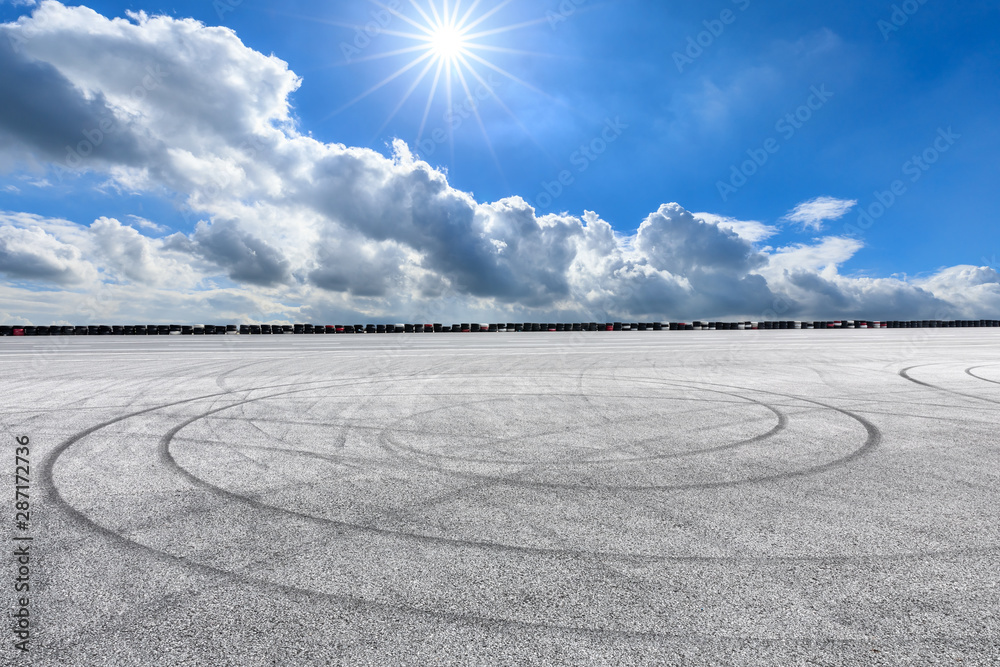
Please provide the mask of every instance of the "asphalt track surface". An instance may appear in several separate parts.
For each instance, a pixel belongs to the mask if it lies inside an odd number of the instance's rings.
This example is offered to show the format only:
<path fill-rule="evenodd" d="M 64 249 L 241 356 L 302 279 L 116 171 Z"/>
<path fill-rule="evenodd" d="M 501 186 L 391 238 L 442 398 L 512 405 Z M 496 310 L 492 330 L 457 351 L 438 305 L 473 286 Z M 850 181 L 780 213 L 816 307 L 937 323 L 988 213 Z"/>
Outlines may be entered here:
<path fill-rule="evenodd" d="M 1000 331 L 996 330 L 672 332 L 283 337 L 32 338 L 0 340 L 0 400 L 5 454 L 0 497 L 13 497 L 14 437 L 30 436 L 32 467 L 32 650 L 24 660 L 5 629 L 0 664 L 75 665 L 573 664 L 782 665 L 997 664 L 1000 660 Z M 14 559 L 6 558 L 3 607 L 13 609 Z"/>

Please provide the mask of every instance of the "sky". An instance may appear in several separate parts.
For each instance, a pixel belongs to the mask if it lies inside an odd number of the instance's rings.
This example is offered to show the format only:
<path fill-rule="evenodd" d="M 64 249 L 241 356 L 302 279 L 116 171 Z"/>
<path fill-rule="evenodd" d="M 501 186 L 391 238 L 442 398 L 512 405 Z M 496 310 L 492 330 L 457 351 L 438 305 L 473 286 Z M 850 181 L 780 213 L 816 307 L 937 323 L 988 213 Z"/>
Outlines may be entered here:
<path fill-rule="evenodd" d="M 926 0 L 808 3 L 774 0 L 655 1 L 651 0 L 355 0 L 344 2 L 232 0 L 97 2 L 76 6 L 53 1 L 0 0 L 0 321 L 11 323 L 384 322 L 996 318 L 1000 312 L 997 158 L 1000 153 L 1000 8 L 995 2 Z"/>

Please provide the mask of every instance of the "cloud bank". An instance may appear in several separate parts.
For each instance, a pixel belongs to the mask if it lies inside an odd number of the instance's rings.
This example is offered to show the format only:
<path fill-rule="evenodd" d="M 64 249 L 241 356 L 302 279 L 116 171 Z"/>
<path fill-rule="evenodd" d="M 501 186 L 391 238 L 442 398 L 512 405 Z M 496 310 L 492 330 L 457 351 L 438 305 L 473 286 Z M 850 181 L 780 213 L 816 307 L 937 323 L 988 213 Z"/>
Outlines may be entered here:
<path fill-rule="evenodd" d="M 786 248 L 761 247 L 777 230 L 763 223 L 689 212 L 677 203 L 666 203 L 623 236 L 596 213 L 540 215 L 519 196 L 485 204 L 450 185 L 445 174 L 414 157 L 406 143 L 397 140 L 387 153 L 315 140 L 298 129 L 289 99 L 302 82 L 282 60 L 248 49 L 232 31 L 189 20 L 135 13 L 119 19 L 48 0 L 31 15 L 0 27 L 0 171 L 41 173 L 55 188 L 95 177 L 120 190 L 179 198 L 195 217 L 191 229 L 171 233 L 156 219 L 69 221 L 13 211 L 0 215 L 0 302 L 7 314 L 40 323 L 79 319 L 220 321 L 449 320 L 456 318 L 593 320 L 628 319 L 894 317 L 980 317 L 1000 311 L 1000 276 L 989 268 L 951 267 L 919 280 L 843 276 L 838 269 L 863 247 L 858 240 L 829 236 Z M 846 213 L 855 202 L 820 198 L 799 206 L 789 219 L 814 230 Z"/>

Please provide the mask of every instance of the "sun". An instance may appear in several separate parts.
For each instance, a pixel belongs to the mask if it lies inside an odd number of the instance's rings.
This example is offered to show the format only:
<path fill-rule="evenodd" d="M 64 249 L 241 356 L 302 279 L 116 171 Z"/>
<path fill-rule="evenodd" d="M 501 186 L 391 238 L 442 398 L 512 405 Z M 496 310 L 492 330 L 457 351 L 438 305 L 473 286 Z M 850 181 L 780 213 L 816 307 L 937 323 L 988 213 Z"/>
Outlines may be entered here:
<path fill-rule="evenodd" d="M 383 0 L 367 0 L 395 22 L 379 32 L 402 40 L 399 48 L 364 56 L 352 62 L 401 57 L 404 61 L 399 68 L 330 114 L 334 115 L 406 75 L 412 76 L 411 82 L 376 133 L 382 132 L 424 82 L 429 82 L 427 96 L 415 138 L 415 145 L 420 145 L 428 126 L 431 110 L 441 91 L 450 116 L 459 105 L 471 106 L 471 112 L 482 133 L 491 156 L 499 169 L 499 162 L 478 107 L 478 101 L 488 97 L 527 132 L 522 123 L 499 97 L 495 89 L 497 78 L 514 82 L 543 96 L 547 94 L 493 62 L 489 55 L 508 54 L 534 56 L 547 56 L 495 43 L 493 38 L 502 38 L 506 33 L 549 21 L 547 17 L 538 17 L 520 22 L 506 22 L 494 27 L 488 25 L 497 21 L 498 14 L 515 0 L 500 0 L 487 9 L 481 6 L 487 0 L 408 0 L 408 12 L 402 2 L 383 4 Z M 447 122 L 447 130 L 449 144 L 454 151 L 453 122 Z M 346 24 L 358 31 L 365 28 Z"/>
<path fill-rule="evenodd" d="M 437 25 L 428 37 L 428 47 L 435 57 L 440 60 L 450 61 L 465 55 L 468 44 L 461 30 L 453 26 L 447 25 Z"/>

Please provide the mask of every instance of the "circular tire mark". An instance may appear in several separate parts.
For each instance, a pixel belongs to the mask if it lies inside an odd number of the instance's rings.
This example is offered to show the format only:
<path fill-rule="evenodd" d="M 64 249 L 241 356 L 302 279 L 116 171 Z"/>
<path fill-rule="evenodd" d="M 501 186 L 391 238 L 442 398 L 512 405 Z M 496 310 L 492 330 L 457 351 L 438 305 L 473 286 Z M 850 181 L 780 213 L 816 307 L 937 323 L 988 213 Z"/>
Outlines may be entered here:
<path fill-rule="evenodd" d="M 60 494 L 54 483 L 53 471 L 56 460 L 76 442 L 114 423 L 176 405 L 217 398 L 232 392 L 224 392 L 152 407 L 95 426 L 78 433 L 49 454 L 43 462 L 43 478 L 59 504 L 80 522 L 133 549 L 137 549 L 206 574 L 267 587 L 298 595 L 334 600 L 347 605 L 383 609 L 434 618 L 486 626 L 498 624 L 510 627 L 621 637 L 662 639 L 676 636 L 668 633 L 613 630 L 521 621 L 509 618 L 424 609 L 408 605 L 390 604 L 356 596 L 319 591 L 278 583 L 248 574 L 230 571 L 150 547 L 130 539 L 97 523 L 71 506 Z M 994 549 L 931 552 L 889 555 L 776 557 L 770 556 L 681 556 L 609 553 L 594 551 L 521 547 L 492 543 L 423 536 L 324 519 L 303 513 L 292 513 L 310 520 L 378 534 L 500 551 L 601 560 L 625 560 L 631 562 L 685 562 L 708 563 L 763 562 L 854 562 L 872 559 L 906 559 L 954 555 L 958 553 L 985 553 Z M 244 496 L 216 487 L 180 467 L 169 452 L 170 443 L 184 427 L 217 413 L 250 403 L 313 390 L 313 387 L 252 398 L 202 412 L 173 427 L 161 438 L 159 451 L 172 463 L 172 467 L 187 479 L 219 496 L 269 512 L 290 513 L 287 509 L 273 507 Z M 880 443 L 881 435 L 877 428 L 852 413 L 808 399 L 770 392 L 763 392 L 812 403 L 857 419 L 868 430 L 868 439 L 862 447 L 848 456 L 810 470 L 818 471 L 840 466 L 873 450 Z M 780 477 L 792 477 L 814 473 L 801 471 Z"/>
<path fill-rule="evenodd" d="M 679 452 L 672 452 L 645 456 L 590 458 L 575 459 L 571 461 L 480 458 L 429 451 L 399 443 L 395 439 L 385 448 L 396 453 L 402 450 L 425 458 L 487 464 L 526 465 L 540 464 L 546 467 L 555 467 L 600 464 L 616 464 L 646 462 L 669 459 L 689 457 L 735 449 L 765 441 L 786 429 L 789 422 L 787 415 L 770 405 L 754 399 L 715 390 L 705 390 L 735 397 L 760 406 L 773 413 L 777 418 L 777 423 L 767 432 L 728 444 Z M 397 420 L 394 424 L 419 416 L 470 405 L 494 403 L 497 399 L 487 399 L 433 408 L 408 415 Z M 632 441 L 633 446 L 660 441 L 659 437 Z M 532 433 L 530 437 L 535 437 L 565 432 L 556 430 L 551 432 Z M 505 442 L 514 438 L 492 438 L 490 442 Z M 709 399 L 694 399 L 689 397 L 684 400 L 709 402 Z M 535 396 L 528 394 L 517 394 L 518 398 Z M 383 434 L 390 431 L 390 427 L 383 429 Z M 665 397 L 660 400 L 673 400 L 672 397 Z M 536 396 L 551 396 L 555 394 L 550 393 Z M 562 394 L 566 396 L 578 396 L 575 394 Z M 509 400 L 509 396 L 499 400 Z M 399 432 L 398 428 L 392 431 Z M 605 418 L 606 423 L 611 423 Z M 588 396 L 588 400 L 594 397 Z"/>
<path fill-rule="evenodd" d="M 697 384 L 712 385 L 735 391 L 754 391 L 808 403 L 840 413 L 856 421 L 864 427 L 867 437 L 862 446 L 844 457 L 822 464 L 797 471 L 752 477 L 743 479 L 670 485 L 565 484 L 554 482 L 519 480 L 509 477 L 449 470 L 448 472 L 456 476 L 526 487 L 559 490 L 602 491 L 674 491 L 700 489 L 727 488 L 749 484 L 765 483 L 819 474 L 845 466 L 873 452 L 882 442 L 882 433 L 872 422 L 850 411 L 811 399 L 775 392 L 722 385 L 716 383 L 698 382 Z M 655 379 L 651 384 L 670 385 L 675 383 Z M 773 435 L 769 433 L 752 439 L 748 442 L 759 441 Z M 383 431 L 384 442 L 391 437 L 388 428 Z M 761 402 L 747 399 L 774 410 L 780 416 L 780 412 Z M 396 443 L 389 442 L 384 445 L 391 450 L 395 447 Z M 725 390 L 710 390 L 718 393 L 729 394 Z M 777 431 L 783 430 L 784 425 L 780 422 Z M 429 469 L 440 470 L 440 468 L 424 465 Z M 735 446 L 744 446 L 747 442 L 739 442 Z M 719 449 L 732 449 L 728 445 Z M 650 457 L 650 461 L 661 457 Z"/>

